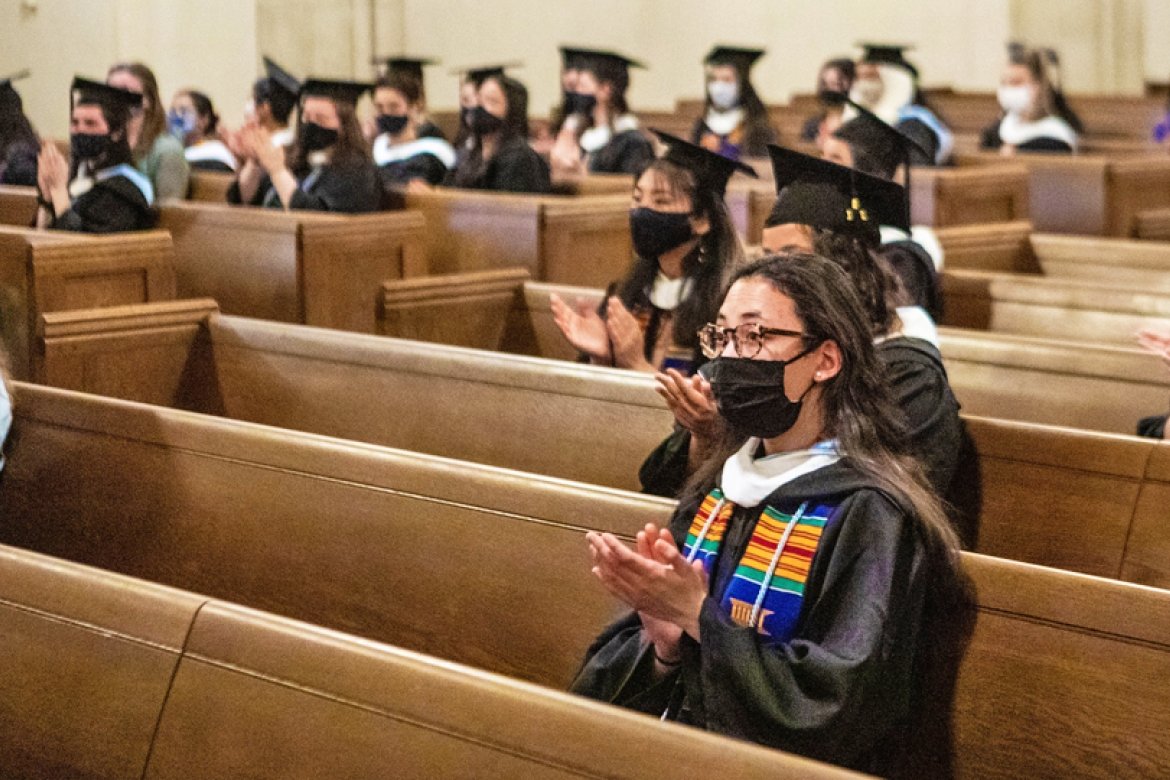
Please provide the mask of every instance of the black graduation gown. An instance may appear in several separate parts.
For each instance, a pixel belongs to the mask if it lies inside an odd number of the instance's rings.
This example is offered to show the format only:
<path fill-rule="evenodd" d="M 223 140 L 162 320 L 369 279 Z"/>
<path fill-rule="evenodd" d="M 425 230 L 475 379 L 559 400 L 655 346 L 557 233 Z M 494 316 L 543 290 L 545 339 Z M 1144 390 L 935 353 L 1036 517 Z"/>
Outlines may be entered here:
<path fill-rule="evenodd" d="M 544 194 L 551 192 L 550 174 L 548 165 L 528 144 L 524 137 L 514 136 L 504 141 L 486 165 L 481 162 L 479 146 L 468 152 L 461 152 L 456 168 L 449 173 L 446 180 L 447 186 L 505 192 Z"/>
<path fill-rule="evenodd" d="M 633 612 L 607 627 L 588 650 L 585 663 L 570 687 L 574 692 L 659 716 L 670 706 L 670 717 L 712 731 L 863 771 L 890 772 L 906 745 L 919 675 L 920 639 L 927 640 L 936 626 L 922 625 L 927 594 L 937 574 L 910 514 L 843 460 L 788 482 L 754 509 L 738 507 L 730 520 L 711 579 L 711 591 L 700 612 L 701 645 L 684 634 L 680 669 L 655 682 L 652 677 L 653 657 Z M 790 505 L 805 500 L 838 504 L 826 525 L 810 568 L 795 633 L 787 643 L 765 645 L 754 629 L 735 624 L 718 603 L 765 505 Z M 692 501 L 677 510 L 670 528 L 681 546 L 697 509 Z"/>
<path fill-rule="evenodd" d="M 395 187 L 404 185 L 415 179 L 420 179 L 432 185 L 441 184 L 447 176 L 448 170 L 441 160 L 433 154 L 424 152 L 405 159 L 397 160 L 383 165 L 378 168 L 383 187 Z"/>
<path fill-rule="evenodd" d="M 1138 421 L 1136 432 L 1138 436 L 1160 440 L 1164 438 L 1168 415 L 1162 414 L 1142 418 Z"/>
<path fill-rule="evenodd" d="M 19 186 L 37 186 L 37 167 L 38 149 L 34 143 L 18 142 L 11 143 L 0 161 L 0 184 Z"/>
<path fill-rule="evenodd" d="M 909 297 L 909 304 L 923 307 L 936 322 L 941 322 L 944 313 L 943 300 L 937 273 L 933 260 L 924 247 L 910 239 L 905 239 L 884 244 L 877 250 L 901 281 L 904 288 Z"/>
<path fill-rule="evenodd" d="M 234 173 L 236 170 L 226 163 L 219 160 L 209 159 L 204 160 L 192 161 L 188 162 L 189 167 L 194 170 L 229 173 Z"/>
<path fill-rule="evenodd" d="M 446 140 L 445 136 L 440 128 L 432 121 L 428 120 L 420 125 L 417 130 L 417 134 L 419 138 L 431 137 Z"/>
<path fill-rule="evenodd" d="M 1044 136 L 1032 139 L 1017 146 L 1018 150 L 1028 152 L 1042 152 L 1071 154 L 1075 150 L 1066 142 L 1056 138 Z M 983 129 L 980 135 L 980 148 L 988 150 L 998 150 L 1004 145 L 999 131 L 1000 119 Z"/>
<path fill-rule="evenodd" d="M 299 186 L 291 199 L 289 208 L 293 210 L 308 210 L 347 213 L 362 213 L 376 211 L 381 208 L 382 190 L 378 171 L 371 162 L 356 161 L 351 163 L 324 166 L 315 178 L 312 173 L 298 177 Z M 284 207 L 272 186 L 269 176 L 263 175 L 254 197 L 245 205 L 279 208 Z M 236 204 L 242 203 L 238 181 L 232 184 L 227 193 L 228 202 Z M 312 180 L 306 189 L 304 182 L 311 178 Z"/>
<path fill-rule="evenodd" d="M 909 118 L 899 121 L 895 128 L 917 143 L 921 150 L 913 146 L 910 147 L 911 164 L 915 166 L 937 166 L 936 160 L 940 144 L 940 140 L 937 134 L 925 123 L 918 119 Z"/>
<path fill-rule="evenodd" d="M 151 229 L 155 226 L 157 215 L 138 187 L 126 177 L 119 175 L 100 181 L 96 181 L 91 189 L 73 200 L 71 207 L 53 220 L 49 227 L 53 229 L 92 233 L 112 233 Z"/>
<path fill-rule="evenodd" d="M 608 143 L 590 155 L 587 169 L 591 173 L 625 173 L 633 175 L 639 174 L 654 158 L 653 147 L 637 128 L 614 134 Z"/>

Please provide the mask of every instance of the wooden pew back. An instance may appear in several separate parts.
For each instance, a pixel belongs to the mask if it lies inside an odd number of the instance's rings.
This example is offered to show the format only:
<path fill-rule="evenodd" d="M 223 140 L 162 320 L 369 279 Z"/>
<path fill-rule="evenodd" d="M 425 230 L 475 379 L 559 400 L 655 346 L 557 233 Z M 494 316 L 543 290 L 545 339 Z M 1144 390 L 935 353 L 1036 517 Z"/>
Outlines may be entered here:
<path fill-rule="evenodd" d="M 1170 292 L 1170 243 L 1116 239 L 1100 239 L 1044 234 L 1034 234 L 1031 239 L 1032 249 L 1045 275 L 1058 279 L 1076 280 L 1113 287 Z"/>
<path fill-rule="evenodd" d="M 236 178 L 234 173 L 192 170 L 190 174 L 188 198 L 193 201 L 203 201 L 212 203 L 223 204 L 227 202 L 227 193 Z"/>
<path fill-rule="evenodd" d="M 950 270 L 966 270 L 1013 273 L 1041 273 L 1041 268 L 1034 255 L 1030 239 L 1034 229 L 1029 221 L 1014 221 L 980 225 L 973 225 L 939 228 L 934 232 L 945 253 L 945 269 Z"/>
<path fill-rule="evenodd" d="M 8 185 L 0 185 L 0 225 L 27 227 L 33 225 L 37 213 L 36 192 L 35 187 L 28 187 Z"/>

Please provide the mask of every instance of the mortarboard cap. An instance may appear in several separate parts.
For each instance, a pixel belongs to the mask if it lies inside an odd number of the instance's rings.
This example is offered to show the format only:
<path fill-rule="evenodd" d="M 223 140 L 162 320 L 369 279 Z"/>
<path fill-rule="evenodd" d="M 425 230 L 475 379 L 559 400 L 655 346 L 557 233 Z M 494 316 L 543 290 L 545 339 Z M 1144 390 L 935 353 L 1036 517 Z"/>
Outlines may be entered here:
<path fill-rule="evenodd" d="M 769 226 L 790 223 L 807 225 L 857 237 L 871 245 L 876 245 L 880 240 L 880 225 L 891 225 L 908 231 L 902 186 L 895 183 L 859 172 L 853 169 L 773 145 L 769 145 L 777 189 L 777 197 L 774 207 L 765 224 Z"/>
<path fill-rule="evenodd" d="M 335 101 L 355 105 L 364 93 L 372 89 L 373 85 L 368 83 L 332 80 L 309 77 L 301 86 L 300 97 L 320 97 L 329 98 Z"/>
<path fill-rule="evenodd" d="M 646 68 L 643 63 L 616 52 L 601 50 L 580 48 L 563 50 L 563 55 L 571 56 L 578 62 L 578 68 L 584 70 L 610 72 L 619 71 L 626 71 L 630 68 Z"/>
<path fill-rule="evenodd" d="M 745 74 L 766 51 L 762 49 L 746 48 L 721 45 L 715 45 L 704 59 L 704 64 L 713 65 L 732 65 Z"/>
<path fill-rule="evenodd" d="M 904 58 L 905 51 L 914 49 L 913 45 L 903 44 L 886 44 L 861 43 L 856 44 L 864 50 L 860 60 L 862 62 L 893 65 L 906 69 L 916 80 L 919 75 L 917 68 Z"/>
<path fill-rule="evenodd" d="M 421 81 L 423 80 L 423 67 L 440 64 L 440 60 L 422 57 L 418 58 L 403 56 L 395 56 L 393 57 L 374 57 L 372 63 L 387 74 L 397 72 L 405 73 Z"/>
<path fill-rule="evenodd" d="M 466 80 L 478 86 L 488 78 L 505 75 L 505 69 L 522 67 L 523 63 L 518 61 L 510 61 L 505 63 L 468 66 L 453 69 L 449 72 L 454 75 L 460 75 Z"/>
<path fill-rule="evenodd" d="M 108 106 L 121 107 L 131 110 L 143 106 L 143 98 L 141 94 L 81 77 L 75 77 L 71 86 L 71 105 L 76 105 L 80 103 L 97 103 Z"/>
<path fill-rule="evenodd" d="M 272 88 L 283 92 L 292 100 L 296 100 L 300 93 L 301 87 L 301 82 L 269 57 L 264 56 L 263 60 L 266 76 Z"/>
<path fill-rule="evenodd" d="M 721 196 L 725 193 L 728 181 L 737 171 L 758 179 L 754 170 L 745 164 L 727 158 L 665 132 L 655 129 L 650 129 L 667 147 L 667 152 L 661 157 L 693 172 L 700 186 L 713 191 Z"/>
<path fill-rule="evenodd" d="M 12 85 L 12 82 L 27 78 L 31 73 L 29 69 L 24 69 L 15 73 L 0 78 L 0 106 L 9 107 L 18 112 L 23 110 L 23 104 L 19 94 Z"/>
<path fill-rule="evenodd" d="M 884 121 L 871 111 L 857 103 L 844 93 L 824 91 L 820 95 L 821 101 L 829 105 L 850 105 L 858 114 L 834 131 L 834 136 L 849 143 L 853 147 L 856 166 L 864 172 L 884 178 L 892 178 L 900 165 L 908 163 L 912 151 L 917 151 L 924 159 L 932 156 L 917 142 Z M 857 165 L 858 153 L 865 158 L 865 164 Z"/>

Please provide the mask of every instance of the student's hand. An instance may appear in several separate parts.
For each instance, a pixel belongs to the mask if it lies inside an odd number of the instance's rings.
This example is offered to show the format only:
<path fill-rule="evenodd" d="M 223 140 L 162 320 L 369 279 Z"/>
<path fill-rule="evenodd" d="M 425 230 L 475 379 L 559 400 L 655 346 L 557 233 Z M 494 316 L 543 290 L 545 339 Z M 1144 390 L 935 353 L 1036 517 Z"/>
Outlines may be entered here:
<path fill-rule="evenodd" d="M 270 177 L 274 177 L 276 173 L 286 168 L 285 155 L 285 149 L 272 144 L 270 134 L 262 128 L 256 128 L 247 134 L 248 143 L 254 158 Z"/>
<path fill-rule="evenodd" d="M 614 364 L 618 367 L 649 372 L 654 370 L 645 357 L 645 335 L 639 322 L 616 296 L 611 296 L 608 302 L 605 323 L 609 340 L 613 347 Z"/>
<path fill-rule="evenodd" d="M 409 193 L 425 193 L 434 192 L 435 188 L 423 179 L 410 179 L 405 187 L 405 191 Z"/>
<path fill-rule="evenodd" d="M 244 142 L 244 133 L 245 127 L 239 129 L 234 131 L 222 127 L 219 131 L 224 143 L 232 154 L 239 160 L 244 161 L 254 160 L 251 155 L 251 149 Z"/>
<path fill-rule="evenodd" d="M 649 526 L 638 534 L 646 538 L 637 542 L 652 551 L 652 558 L 630 549 L 612 534 L 592 532 L 586 534 L 593 562 L 592 571 L 611 594 L 640 613 L 671 624 L 700 641 L 699 615 L 708 590 L 706 574 L 699 560 L 688 564 L 668 531 Z"/>
<path fill-rule="evenodd" d="M 571 307 L 555 294 L 550 295 L 550 307 L 556 323 L 570 344 L 576 349 L 596 359 L 606 361 L 610 360 L 610 346 L 605 322 L 588 302 L 580 300 L 576 301 L 576 308 Z"/>
<path fill-rule="evenodd" d="M 1139 331 L 1136 336 L 1139 345 L 1146 351 L 1162 359 L 1165 364 L 1170 368 L 1170 332 L 1159 330 L 1148 326 Z"/>
<path fill-rule="evenodd" d="M 42 177 L 46 188 L 45 195 L 55 188 L 68 186 L 68 164 L 54 142 L 46 140 L 42 142 L 40 152 L 38 156 L 38 179 Z"/>
<path fill-rule="evenodd" d="M 1006 157 L 1011 157 L 1016 154 L 1017 148 L 1015 145 L 1003 143 L 999 150 L 999 155 Z"/>
<path fill-rule="evenodd" d="M 639 617 L 643 625 L 643 633 L 654 646 L 654 651 L 657 657 L 669 663 L 678 662 L 680 653 L 679 646 L 683 632 L 676 624 L 663 620 L 644 612 L 638 612 Z M 664 529 L 660 531 L 654 524 L 647 524 L 643 531 L 636 535 L 635 551 L 646 559 L 656 560 L 653 543 L 661 533 L 669 535 L 669 531 Z"/>
<path fill-rule="evenodd" d="M 361 132 L 367 143 L 372 143 L 379 134 L 377 123 L 373 117 L 367 117 L 360 122 Z"/>
<path fill-rule="evenodd" d="M 655 389 L 664 399 L 677 422 L 692 434 L 692 451 L 705 452 L 724 435 L 725 422 L 719 414 L 710 383 L 697 373 L 688 377 L 674 369 L 668 369 L 663 373 L 656 373 L 657 385 Z"/>

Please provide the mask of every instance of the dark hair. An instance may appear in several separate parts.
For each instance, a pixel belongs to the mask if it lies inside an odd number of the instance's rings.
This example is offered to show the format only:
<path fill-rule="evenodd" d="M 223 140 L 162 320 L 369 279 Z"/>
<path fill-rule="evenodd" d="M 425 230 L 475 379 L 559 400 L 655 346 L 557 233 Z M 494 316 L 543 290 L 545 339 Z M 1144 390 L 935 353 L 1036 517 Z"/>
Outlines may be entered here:
<path fill-rule="evenodd" d="M 884 336 L 892 329 L 896 318 L 896 309 L 904 295 L 897 278 L 887 262 L 859 239 L 824 229 L 812 227 L 811 232 L 813 253 L 827 259 L 843 270 L 852 282 L 876 336 Z"/>
<path fill-rule="evenodd" d="M 846 79 L 846 92 L 856 78 L 856 64 L 852 59 L 846 58 L 836 58 L 827 61 L 823 64 L 818 72 L 818 82 L 820 76 L 825 71 L 831 69 L 839 70 Z M 821 85 L 818 83 L 818 90 Z"/>
<path fill-rule="evenodd" d="M 683 261 L 683 275 L 692 280 L 690 291 L 674 311 L 672 319 L 673 340 L 677 345 L 696 349 L 698 345 L 697 331 L 705 324 L 715 320 L 726 282 L 743 260 L 743 251 L 729 213 L 720 193 L 700 187 L 693 172 L 671 161 L 660 158 L 650 163 L 636 178 L 648 171 L 653 171 L 663 178 L 669 193 L 684 196 L 692 205 L 691 216 L 709 219 L 710 229 L 700 240 L 697 248 Z M 627 276 L 618 285 L 617 294 L 627 308 L 633 308 L 653 283 L 658 272 L 658 259 L 637 257 Z"/>
<path fill-rule="evenodd" d="M 133 153 L 128 141 L 127 126 L 130 116 L 128 107 L 118 104 L 109 104 L 93 98 L 88 98 L 83 95 L 74 105 L 74 108 L 81 106 L 95 106 L 99 108 L 107 125 L 109 136 L 120 132 L 120 138 L 112 141 L 104 156 L 100 160 L 100 169 L 120 164 L 133 164 Z M 75 158 L 71 160 L 69 180 L 75 179 L 82 160 Z"/>
<path fill-rule="evenodd" d="M 185 94 L 190 98 L 198 116 L 207 120 L 207 126 L 203 136 L 207 137 L 214 137 L 217 132 L 219 117 L 214 110 L 212 102 L 206 94 L 195 90 L 183 90 L 179 94 Z"/>
<path fill-rule="evenodd" d="M 399 92 L 409 105 L 413 106 L 418 104 L 423 98 L 422 86 L 420 81 L 409 74 L 398 71 L 393 71 L 383 77 L 378 79 L 375 85 L 375 92 L 379 89 L 389 89 Z"/>
<path fill-rule="evenodd" d="M 372 157 L 357 120 L 355 106 L 343 100 L 330 100 L 336 108 L 339 121 L 338 140 L 333 150 L 329 165 L 334 166 L 361 163 L 372 164 Z M 296 136 L 288 155 L 290 171 L 299 178 L 307 174 L 311 167 L 308 160 L 309 152 L 305 150 L 302 143 L 304 122 L 302 116 L 298 116 Z"/>
<path fill-rule="evenodd" d="M 258 106 L 262 104 L 267 104 L 273 117 L 282 124 L 287 124 L 293 110 L 297 103 L 296 97 L 281 89 L 275 89 L 270 78 L 263 78 L 254 82 L 252 90 L 253 102 Z"/>
<path fill-rule="evenodd" d="M 528 100 L 527 90 L 520 81 L 501 75 L 493 75 L 480 82 L 478 89 L 490 81 L 496 82 L 503 92 L 506 104 L 504 122 L 499 132 L 500 146 L 512 138 L 526 139 L 528 135 L 527 104 Z M 467 187 L 480 180 L 491 160 L 483 158 L 482 140 L 468 129 L 468 134 L 464 138 L 464 144 L 467 138 L 471 139 L 472 145 L 469 153 L 465 155 L 456 168 L 453 175 L 453 185 L 457 187 Z M 461 120 L 461 129 L 467 129 Z"/>
<path fill-rule="evenodd" d="M 19 95 L 15 90 L 0 90 L 0 162 L 2 162 L 12 146 L 22 143 L 33 147 L 34 151 L 39 145 L 39 139 L 31 123 L 23 111 L 23 105 Z"/>
<path fill-rule="evenodd" d="M 607 83 L 611 85 L 610 113 L 619 116 L 630 112 L 626 96 L 629 85 L 629 75 L 628 66 L 622 63 L 605 58 L 596 58 L 582 64 L 579 71 L 592 73 L 600 84 Z"/>
<path fill-rule="evenodd" d="M 838 264 L 817 255 L 781 254 L 763 258 L 734 274 L 732 284 L 745 279 L 761 279 L 792 301 L 803 330 L 817 341 L 834 341 L 842 354 L 839 374 L 822 383 L 823 430 L 826 436 L 835 439 L 843 459 L 916 518 L 925 547 L 946 557 L 957 567 L 958 541 L 941 504 L 929 486 L 923 466 L 909 454 L 904 419 L 890 395 L 887 373 L 875 350 L 869 320 L 851 282 Z M 715 485 L 724 462 L 744 441 L 728 439 L 696 472 L 685 490 L 693 502 Z"/>
<path fill-rule="evenodd" d="M 162 106 L 157 80 L 150 68 L 141 62 L 117 63 L 108 70 L 107 78 L 118 72 L 125 72 L 131 74 L 142 84 L 144 104 L 143 125 L 137 141 L 132 150 L 135 160 L 141 160 L 149 154 L 157 138 L 166 132 L 166 113 Z"/>

